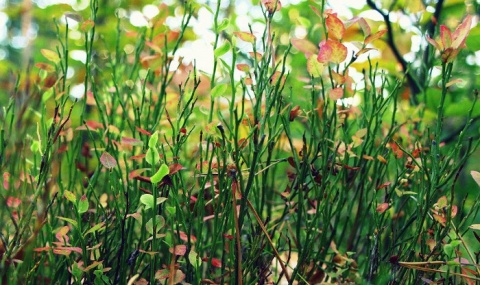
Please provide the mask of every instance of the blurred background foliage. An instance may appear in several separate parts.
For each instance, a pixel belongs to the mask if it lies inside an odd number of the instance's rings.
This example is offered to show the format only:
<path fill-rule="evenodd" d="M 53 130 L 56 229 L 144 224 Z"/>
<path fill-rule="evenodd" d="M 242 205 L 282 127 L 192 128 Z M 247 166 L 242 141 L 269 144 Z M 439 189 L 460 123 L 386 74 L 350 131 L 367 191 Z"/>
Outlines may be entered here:
<path fill-rule="evenodd" d="M 301 39 L 300 45 L 315 49 L 324 36 L 321 20 L 314 8 L 324 4 L 346 22 L 356 16 L 365 18 L 373 31 L 388 28 L 392 31 L 374 44 L 375 51 L 359 57 L 349 72 L 353 78 L 360 78 L 370 62 L 391 75 L 405 79 L 402 101 L 403 112 L 415 113 L 419 106 L 426 105 L 424 119 L 435 119 L 440 92 L 440 70 L 431 66 L 439 66 L 439 56 L 425 40 L 427 34 L 434 38 L 438 37 L 440 23 L 453 30 L 467 14 L 475 15 L 474 25 L 467 40 L 467 48 L 459 54 L 454 66 L 455 78 L 460 80 L 450 87 L 445 120 L 444 140 L 447 145 L 457 137 L 461 128 L 466 122 L 466 115 L 474 99 L 474 90 L 480 87 L 480 27 L 477 21 L 480 15 L 479 0 L 412 0 L 318 1 L 282 0 L 282 9 L 274 15 L 272 27 L 277 45 L 277 53 L 280 57 L 288 48 L 293 39 Z M 41 49 L 57 50 L 59 44 L 58 36 L 64 39 L 67 31 L 70 61 L 67 75 L 71 81 L 70 92 L 72 97 L 80 97 L 83 93 L 85 50 L 81 24 L 90 14 L 89 0 L 1 0 L 0 8 L 0 106 L 6 106 L 10 97 L 15 98 L 18 107 L 43 99 L 49 88 L 59 79 L 41 69 L 41 64 L 48 62 Z M 122 1 L 101 0 L 95 24 L 96 33 L 94 63 L 97 69 L 111 69 L 112 60 L 139 60 L 132 56 L 139 38 L 145 36 L 153 42 L 159 34 L 175 38 L 185 5 L 185 0 L 149 1 L 142 0 Z M 218 4 L 221 8 L 219 18 L 228 23 L 219 40 L 230 39 L 233 32 L 253 30 L 254 34 L 263 30 L 266 25 L 259 0 L 215 1 L 201 0 L 191 2 L 194 12 L 194 17 L 184 35 L 184 41 L 178 54 L 183 58 L 183 63 L 178 66 L 178 70 L 186 70 L 195 62 L 199 70 L 207 77 L 211 74 L 213 57 L 213 43 L 215 35 L 213 28 L 214 9 Z M 293 97 L 300 105 L 308 99 L 306 87 L 308 77 L 305 55 L 294 46 L 287 62 L 290 73 L 287 84 Z M 468 136 L 478 140 L 480 125 L 480 105 L 477 106 Z M 363 37 L 360 27 L 354 24 L 348 28 L 344 42 L 361 41 Z M 464 194 L 475 187 L 472 180 L 464 176 L 462 190 Z M 480 152 L 472 160 L 467 170 L 480 168 Z M 200 93 L 207 93 L 210 86 L 204 86 Z M 120 51 L 116 56 L 108 53 L 113 50 Z M 240 54 L 239 59 L 249 60 L 247 56 Z M 109 78 L 95 78 L 100 82 Z M 349 46 L 351 55 L 355 47 Z"/>

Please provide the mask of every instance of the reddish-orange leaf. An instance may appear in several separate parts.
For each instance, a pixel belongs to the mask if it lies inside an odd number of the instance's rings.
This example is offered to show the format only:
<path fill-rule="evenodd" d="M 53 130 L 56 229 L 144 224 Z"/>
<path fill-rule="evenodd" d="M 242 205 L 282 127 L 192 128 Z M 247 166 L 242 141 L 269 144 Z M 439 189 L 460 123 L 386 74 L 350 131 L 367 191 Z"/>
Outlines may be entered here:
<path fill-rule="evenodd" d="M 179 235 L 181 240 L 187 242 L 188 242 L 188 238 L 187 234 L 182 231 L 179 231 Z M 197 239 L 194 235 L 190 235 L 190 238 L 191 242 L 196 242 L 197 240 Z"/>
<path fill-rule="evenodd" d="M 365 39 L 364 44 L 366 45 L 382 37 L 387 31 L 388 30 L 384 29 L 377 32 L 376 33 L 369 36 Z"/>
<path fill-rule="evenodd" d="M 337 100 L 342 98 L 343 96 L 344 91 L 343 88 L 338 87 L 333 89 L 332 89 L 329 94 L 329 98 L 333 100 Z"/>
<path fill-rule="evenodd" d="M 240 39 L 246 42 L 253 43 L 255 43 L 256 37 L 252 34 L 248 32 L 234 32 L 234 35 Z"/>
<path fill-rule="evenodd" d="M 221 261 L 219 259 L 215 258 L 211 258 L 211 263 L 214 267 L 221 268 L 222 266 Z"/>
<path fill-rule="evenodd" d="M 34 248 L 33 251 L 37 252 L 50 251 L 51 249 L 51 247 L 47 246 L 46 247 Z"/>
<path fill-rule="evenodd" d="M 99 129 L 103 129 L 104 127 L 102 123 L 96 121 L 90 120 L 86 121 L 85 123 L 88 127 L 90 129 L 94 130 Z"/>
<path fill-rule="evenodd" d="M 131 156 L 130 159 L 133 160 L 140 160 L 142 159 L 147 155 L 143 154 L 138 154 L 140 155 Z"/>
<path fill-rule="evenodd" d="M 46 63 L 40 62 L 38 63 L 36 63 L 35 66 L 40 69 L 44 70 L 50 73 L 55 71 L 55 68 L 51 65 Z"/>
<path fill-rule="evenodd" d="M 182 256 L 185 255 L 186 251 L 186 245 L 177 245 L 173 248 L 171 248 L 170 247 L 169 252 L 178 256 Z"/>
<path fill-rule="evenodd" d="M 112 168 L 116 167 L 117 163 L 114 157 L 107 152 L 105 152 L 101 155 L 100 160 L 101 164 L 106 168 L 108 169 L 112 169 Z"/>
<path fill-rule="evenodd" d="M 122 143 L 123 144 L 135 146 L 141 146 L 143 145 L 143 141 L 139 140 L 140 139 L 126 137 L 122 137 L 121 141 Z"/>
<path fill-rule="evenodd" d="M 389 208 L 389 204 L 387 203 L 382 203 L 378 205 L 376 209 L 377 212 L 379 213 L 383 213 Z"/>
<path fill-rule="evenodd" d="M 290 112 L 289 117 L 289 121 L 291 122 L 299 115 L 301 111 L 300 110 L 300 105 L 299 107 L 298 105 L 294 107 Z"/>
<path fill-rule="evenodd" d="M 181 164 L 177 163 L 170 165 L 169 168 L 169 175 L 173 175 L 184 168 L 183 167 Z"/>
<path fill-rule="evenodd" d="M 364 48 L 360 50 L 355 54 L 355 58 L 356 57 L 362 56 L 361 55 L 366 53 L 372 50 L 377 50 L 374 48 Z"/>
<path fill-rule="evenodd" d="M 256 58 L 257 61 L 261 60 L 263 56 L 261 53 L 257 52 L 253 53 L 255 52 L 249 52 L 250 57 L 255 58 Z"/>
<path fill-rule="evenodd" d="M 150 136 L 152 135 L 151 133 L 141 128 L 137 127 L 135 127 L 137 131 L 143 134 Z"/>
<path fill-rule="evenodd" d="M 11 173 L 5 172 L 3 174 L 3 186 L 5 190 L 8 190 L 10 186 L 9 184 L 10 174 Z"/>
<path fill-rule="evenodd" d="M 247 64 L 243 64 L 244 63 L 240 64 L 237 64 L 236 67 L 239 71 L 248 72 L 249 72 L 250 68 L 251 67 Z"/>
<path fill-rule="evenodd" d="M 142 169 L 137 169 L 130 172 L 128 177 L 130 178 L 128 179 L 132 179 L 139 176 L 145 171 L 149 169 L 150 168 L 140 168 Z"/>
<path fill-rule="evenodd" d="M 391 184 L 391 182 L 386 182 L 382 184 L 375 189 L 378 190 L 385 188 Z"/>
<path fill-rule="evenodd" d="M 95 23 L 91 20 L 87 20 L 83 22 L 80 28 L 81 31 L 85 33 L 90 31 L 95 25 Z"/>
<path fill-rule="evenodd" d="M 340 40 L 342 39 L 345 32 L 345 27 L 343 23 L 336 15 L 337 14 L 327 14 L 326 23 L 328 36 L 333 39 Z"/>

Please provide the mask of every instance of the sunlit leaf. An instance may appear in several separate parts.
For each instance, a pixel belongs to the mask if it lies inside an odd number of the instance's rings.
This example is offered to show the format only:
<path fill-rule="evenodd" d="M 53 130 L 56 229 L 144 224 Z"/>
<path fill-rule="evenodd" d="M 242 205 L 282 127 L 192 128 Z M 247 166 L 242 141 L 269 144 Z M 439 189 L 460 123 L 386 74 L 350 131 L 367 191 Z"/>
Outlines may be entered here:
<path fill-rule="evenodd" d="M 339 87 L 332 89 L 329 93 L 329 98 L 332 100 L 337 100 L 342 98 L 343 97 L 344 89 Z"/>
<path fill-rule="evenodd" d="M 467 15 L 462 23 L 457 27 L 452 36 L 452 48 L 456 49 L 458 48 L 462 48 L 464 45 L 466 39 L 470 31 L 472 20 L 472 15 Z"/>
<path fill-rule="evenodd" d="M 451 32 L 445 25 L 441 25 L 440 28 L 440 36 L 443 47 L 444 48 L 451 47 L 452 43 L 452 36 Z"/>
<path fill-rule="evenodd" d="M 317 59 L 318 61 L 323 63 L 327 62 L 331 62 L 339 64 L 345 60 L 347 55 L 347 49 L 343 44 L 338 41 L 330 39 L 323 41 L 319 44 L 320 48 Z"/>
<path fill-rule="evenodd" d="M 64 193 L 64 197 L 69 201 L 75 204 L 76 204 L 76 198 L 75 194 L 74 194 L 71 192 L 67 190 L 65 190 Z"/>
<path fill-rule="evenodd" d="M 229 19 L 228 18 L 224 18 L 221 23 L 217 26 L 217 31 L 222 31 L 228 28 L 228 27 L 230 23 Z"/>
<path fill-rule="evenodd" d="M 364 44 L 366 45 L 382 37 L 387 31 L 388 30 L 384 29 L 377 32 L 376 33 L 369 36 L 365 39 Z"/>
<path fill-rule="evenodd" d="M 44 57 L 48 60 L 53 62 L 54 63 L 58 63 L 60 62 L 60 58 L 57 52 L 46 49 L 41 49 L 41 52 Z"/>
<path fill-rule="evenodd" d="M 166 164 L 162 164 L 158 170 L 154 175 L 149 178 L 151 178 L 151 182 L 155 184 L 160 182 L 165 176 L 169 174 L 169 169 L 167 165 Z"/>
<path fill-rule="evenodd" d="M 157 164 L 160 159 L 159 156 L 159 154 L 156 148 L 149 148 L 145 156 L 147 163 L 148 163 L 153 166 Z"/>
<path fill-rule="evenodd" d="M 236 66 L 237 70 L 245 72 L 249 72 L 251 68 L 248 64 L 237 64 Z"/>
<path fill-rule="evenodd" d="M 311 58 L 309 57 L 313 54 L 317 54 L 318 52 L 318 48 L 311 42 L 306 39 L 302 39 L 292 38 L 291 41 L 292 46 L 294 47 L 301 52 L 305 54 L 306 58 Z"/>
<path fill-rule="evenodd" d="M 108 169 L 112 169 L 117 166 L 117 163 L 114 157 L 107 152 L 105 152 L 101 155 L 100 160 L 101 164 L 106 168 Z"/>
<path fill-rule="evenodd" d="M 214 51 L 214 55 L 215 57 L 219 57 L 223 55 L 228 52 L 231 48 L 230 42 L 226 41 L 221 46 L 216 48 Z"/>
<path fill-rule="evenodd" d="M 255 43 L 256 38 L 253 34 L 246 32 L 234 32 L 233 34 L 240 39 L 246 42 L 253 43 Z"/>
<path fill-rule="evenodd" d="M 218 84 L 212 89 L 210 94 L 211 94 L 212 99 L 216 98 L 220 96 L 224 95 L 228 88 L 228 85 L 226 84 Z"/>
<path fill-rule="evenodd" d="M 148 142 L 148 147 L 151 148 L 155 148 L 157 146 L 158 140 L 158 132 L 155 132 L 150 138 Z"/>
<path fill-rule="evenodd" d="M 345 32 L 345 27 L 342 21 L 334 14 L 327 14 L 326 23 L 328 36 L 333 39 L 340 40 L 342 39 Z"/>
<path fill-rule="evenodd" d="M 95 25 L 95 23 L 91 20 L 87 20 L 83 22 L 80 27 L 80 30 L 85 33 L 89 32 Z"/>
<path fill-rule="evenodd" d="M 321 77 L 325 68 L 325 65 L 317 60 L 317 56 L 316 55 L 312 55 L 308 58 L 307 63 L 307 70 L 310 75 L 315 78 L 320 77 Z"/>
<path fill-rule="evenodd" d="M 468 227 L 471 229 L 476 230 L 480 230 L 480 224 L 473 224 Z"/>
<path fill-rule="evenodd" d="M 155 208 L 154 198 L 153 195 L 149 194 L 144 194 L 140 196 L 140 202 L 145 205 L 145 209 Z"/>
<path fill-rule="evenodd" d="M 58 216 L 56 217 L 60 220 L 61 220 L 65 221 L 71 224 L 76 228 L 78 227 L 78 222 L 72 219 L 64 217 Z"/>
<path fill-rule="evenodd" d="M 474 179 L 478 186 L 480 186 L 480 172 L 476 171 L 471 171 L 472 178 Z"/>

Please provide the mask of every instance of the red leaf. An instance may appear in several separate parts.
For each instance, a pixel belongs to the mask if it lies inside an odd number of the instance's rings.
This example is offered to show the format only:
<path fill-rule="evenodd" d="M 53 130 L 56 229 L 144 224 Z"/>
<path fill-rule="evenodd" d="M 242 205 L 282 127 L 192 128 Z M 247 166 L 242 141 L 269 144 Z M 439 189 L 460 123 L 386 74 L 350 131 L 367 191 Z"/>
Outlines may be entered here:
<path fill-rule="evenodd" d="M 169 175 L 173 175 L 184 168 L 183 167 L 181 164 L 177 163 L 170 165 L 169 168 Z"/>
<path fill-rule="evenodd" d="M 135 146 L 142 146 L 144 142 L 138 139 L 126 137 L 122 137 L 121 141 L 123 144 Z"/>
<path fill-rule="evenodd" d="M 100 161 L 103 166 L 108 169 L 112 169 L 112 168 L 116 167 L 117 163 L 114 157 L 109 154 L 108 152 L 105 152 L 101 155 L 100 160 Z"/>
<path fill-rule="evenodd" d="M 211 263 L 214 267 L 221 268 L 222 266 L 221 261 L 219 259 L 215 258 L 211 258 Z"/>
<path fill-rule="evenodd" d="M 86 121 L 85 123 L 88 127 L 89 128 L 93 130 L 99 129 L 103 129 L 104 127 L 102 123 L 96 121 L 88 120 L 90 121 Z"/>
<path fill-rule="evenodd" d="M 389 204 L 387 203 L 381 203 L 383 204 L 379 204 L 376 209 L 377 212 L 379 213 L 383 213 L 389 208 Z"/>
<path fill-rule="evenodd" d="M 133 160 L 139 160 L 143 159 L 146 155 L 145 154 L 141 154 L 139 155 L 131 156 L 130 159 Z"/>
<path fill-rule="evenodd" d="M 46 247 L 34 248 L 33 251 L 37 252 L 50 251 L 51 249 L 51 247 L 47 246 Z"/>
<path fill-rule="evenodd" d="M 151 133 L 141 128 L 137 127 L 135 127 L 137 131 L 138 131 L 143 134 L 150 136 L 152 135 Z"/>
<path fill-rule="evenodd" d="M 140 168 L 142 169 L 137 169 L 130 172 L 128 177 L 130 178 L 128 179 L 132 179 L 136 177 L 140 176 L 140 174 L 149 169 L 147 168 Z"/>
<path fill-rule="evenodd" d="M 182 231 L 179 231 L 179 235 L 181 240 L 187 242 L 188 242 L 188 238 L 187 234 Z M 197 238 L 193 235 L 191 235 L 190 238 L 191 242 L 196 242 L 197 240 Z"/>
<path fill-rule="evenodd" d="M 177 245 L 173 248 L 171 248 L 169 249 L 170 253 L 174 254 L 178 256 L 182 256 L 185 255 L 187 247 L 185 246 L 187 245 Z"/>
<path fill-rule="evenodd" d="M 240 64 L 237 64 L 236 67 L 239 71 L 248 72 L 249 72 L 250 68 L 251 67 L 247 64 L 243 64 L 244 63 Z"/>
<path fill-rule="evenodd" d="M 20 199 L 13 197 L 9 196 L 8 198 L 7 196 L 6 203 L 8 207 L 11 207 L 16 208 L 20 205 L 22 201 Z"/>
<path fill-rule="evenodd" d="M 391 184 L 391 182 L 387 181 L 389 182 L 386 182 L 377 187 L 376 190 L 379 190 L 385 188 Z"/>

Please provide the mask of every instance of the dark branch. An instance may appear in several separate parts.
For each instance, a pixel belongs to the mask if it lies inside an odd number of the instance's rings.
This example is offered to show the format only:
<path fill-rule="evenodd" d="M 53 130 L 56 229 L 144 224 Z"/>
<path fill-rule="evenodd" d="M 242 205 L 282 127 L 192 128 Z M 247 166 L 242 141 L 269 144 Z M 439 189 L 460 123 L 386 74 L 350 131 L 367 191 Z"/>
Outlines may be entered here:
<path fill-rule="evenodd" d="M 408 64 L 405 60 L 395 44 L 392 26 L 388 13 L 383 12 L 372 0 L 366 0 L 369 7 L 381 14 L 387 27 L 387 44 L 391 49 L 395 57 L 400 64 L 402 68 L 402 70 L 405 74 L 412 93 L 412 98 L 415 100 L 416 95 L 420 93 L 421 89 L 418 83 L 414 78 L 411 73 L 408 69 Z"/>

